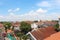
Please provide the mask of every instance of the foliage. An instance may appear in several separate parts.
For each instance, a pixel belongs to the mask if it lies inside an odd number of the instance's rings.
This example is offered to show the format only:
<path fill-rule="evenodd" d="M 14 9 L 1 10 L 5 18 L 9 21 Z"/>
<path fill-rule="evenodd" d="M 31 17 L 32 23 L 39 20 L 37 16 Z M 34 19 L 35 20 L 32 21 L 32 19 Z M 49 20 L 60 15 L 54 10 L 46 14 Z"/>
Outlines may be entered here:
<path fill-rule="evenodd" d="M 3 24 L 5 28 L 5 30 L 10 29 L 11 25 L 11 23 L 9 22 L 3 22 Z"/>
<path fill-rule="evenodd" d="M 33 22 L 39 22 L 37 20 Z"/>
<path fill-rule="evenodd" d="M 20 32 L 21 33 L 17 33 L 16 36 L 20 38 L 20 40 L 23 40 L 21 39 L 26 40 L 28 39 L 28 35 L 26 35 Z"/>
<path fill-rule="evenodd" d="M 16 36 L 19 37 L 23 36 L 23 33 L 17 33 Z"/>
<path fill-rule="evenodd" d="M 58 24 L 54 25 L 55 29 L 58 29 L 59 28 L 59 24 L 57 23 Z"/>
<path fill-rule="evenodd" d="M 31 29 L 31 25 L 25 22 L 21 22 L 21 26 L 20 27 L 21 31 L 25 34 L 29 32 Z"/>
<path fill-rule="evenodd" d="M 28 39 L 28 35 L 23 35 L 22 38 L 23 40 L 27 40 Z"/>
<path fill-rule="evenodd" d="M 20 40 L 21 40 L 21 39 L 24 34 L 20 32 L 15 34 L 17 35 L 16 36 L 20 38 Z"/>
<path fill-rule="evenodd" d="M 52 20 L 52 22 L 60 22 L 57 20 Z"/>

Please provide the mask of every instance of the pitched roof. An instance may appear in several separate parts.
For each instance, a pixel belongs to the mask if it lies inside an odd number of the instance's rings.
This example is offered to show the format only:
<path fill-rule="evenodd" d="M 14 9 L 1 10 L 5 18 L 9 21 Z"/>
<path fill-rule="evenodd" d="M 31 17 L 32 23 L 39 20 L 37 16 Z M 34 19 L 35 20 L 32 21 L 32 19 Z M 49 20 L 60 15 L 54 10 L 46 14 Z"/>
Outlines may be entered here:
<path fill-rule="evenodd" d="M 12 26 L 20 26 L 20 22 L 12 22 Z"/>
<path fill-rule="evenodd" d="M 57 24 L 57 22 L 51 21 L 38 21 L 40 22 L 36 22 L 35 24 L 40 25 L 45 25 L 43 24 L 48 25 L 54 26 L 53 25 Z M 34 22 L 33 21 L 33 23 L 34 23 Z"/>
<path fill-rule="evenodd" d="M 45 28 L 39 28 L 33 31 L 31 31 L 31 34 L 38 40 L 40 40 L 41 38 L 41 40 L 45 38 L 50 36 L 51 34 L 56 33 L 56 32 L 53 27 L 47 27 Z"/>
<path fill-rule="evenodd" d="M 29 24 L 32 24 L 34 22 L 32 21 L 23 21 Z"/>
<path fill-rule="evenodd" d="M 60 32 L 56 32 L 58 33 L 53 34 L 49 37 L 48 37 L 43 40 L 60 40 Z"/>
<path fill-rule="evenodd" d="M 0 22 L 0 27 L 4 27 L 5 26 L 1 23 Z"/>

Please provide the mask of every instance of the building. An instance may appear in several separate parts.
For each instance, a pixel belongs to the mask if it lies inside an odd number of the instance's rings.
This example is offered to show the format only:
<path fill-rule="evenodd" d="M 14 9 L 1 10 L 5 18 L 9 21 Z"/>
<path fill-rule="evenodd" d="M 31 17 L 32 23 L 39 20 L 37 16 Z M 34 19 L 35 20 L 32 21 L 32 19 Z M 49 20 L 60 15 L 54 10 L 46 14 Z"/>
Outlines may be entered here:
<path fill-rule="evenodd" d="M 51 26 L 53 26 L 57 24 L 57 22 L 47 21 L 37 21 L 39 22 L 35 22 L 31 23 L 31 27 L 32 29 L 41 28 Z"/>
<path fill-rule="evenodd" d="M 15 30 L 19 30 L 20 32 L 20 25 L 21 27 L 20 22 L 12 22 L 12 24 L 11 28 L 13 28 Z"/>
<path fill-rule="evenodd" d="M 5 32 L 5 29 L 3 24 L 1 22 L 0 24 L 0 28 L 1 32 Z"/>
<path fill-rule="evenodd" d="M 31 40 L 44 40 L 44 39 L 49 37 L 51 35 L 57 33 L 54 28 L 55 27 L 50 26 L 49 27 L 43 28 L 39 28 L 35 30 L 33 30 L 30 32 L 28 34 Z"/>
<path fill-rule="evenodd" d="M 3 34 L 5 31 L 4 25 L 1 23 L 0 24 L 0 40 L 4 40 Z"/>
<path fill-rule="evenodd" d="M 37 29 L 38 27 L 39 26 L 35 23 L 32 23 L 31 26 L 32 29 Z"/>

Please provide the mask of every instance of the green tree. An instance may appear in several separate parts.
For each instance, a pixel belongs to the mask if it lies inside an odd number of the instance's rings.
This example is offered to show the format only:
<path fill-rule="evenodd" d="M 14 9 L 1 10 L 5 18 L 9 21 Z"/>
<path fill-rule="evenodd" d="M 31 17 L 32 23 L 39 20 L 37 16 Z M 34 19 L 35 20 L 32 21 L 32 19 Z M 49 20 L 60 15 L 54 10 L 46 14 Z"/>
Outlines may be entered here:
<path fill-rule="evenodd" d="M 10 29 L 11 25 L 11 23 L 9 22 L 3 22 L 5 29 L 5 30 Z"/>
<path fill-rule="evenodd" d="M 28 35 L 23 35 L 22 38 L 23 40 L 27 40 L 29 38 Z"/>
<path fill-rule="evenodd" d="M 55 29 L 58 29 L 59 28 L 59 24 L 57 23 L 58 24 L 54 25 Z"/>
<path fill-rule="evenodd" d="M 20 27 L 21 31 L 25 34 L 29 32 L 31 29 L 31 25 L 25 22 L 21 22 L 21 26 Z"/>
<path fill-rule="evenodd" d="M 21 39 L 24 34 L 20 32 L 15 34 L 17 35 L 16 36 L 20 38 L 20 40 L 21 40 Z"/>

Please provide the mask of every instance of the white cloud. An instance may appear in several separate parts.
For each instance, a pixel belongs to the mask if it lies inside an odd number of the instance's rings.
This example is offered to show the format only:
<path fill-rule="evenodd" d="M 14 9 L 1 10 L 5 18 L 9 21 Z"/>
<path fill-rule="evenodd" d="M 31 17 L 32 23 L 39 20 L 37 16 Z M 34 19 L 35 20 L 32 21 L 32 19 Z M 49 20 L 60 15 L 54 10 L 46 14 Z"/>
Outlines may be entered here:
<path fill-rule="evenodd" d="M 39 4 L 42 4 L 39 6 L 43 7 L 46 7 L 52 9 L 60 9 L 60 0 L 51 0 L 47 1 L 43 1 Z M 44 4 L 44 2 L 45 2 L 45 3 Z M 41 6 L 42 5 L 44 6 Z"/>
<path fill-rule="evenodd" d="M 18 8 L 14 9 L 10 9 L 7 11 L 11 13 L 19 11 L 20 9 L 21 8 Z"/>
<path fill-rule="evenodd" d="M 45 0 L 47 1 L 43 1 L 36 3 L 36 6 L 49 9 L 49 10 L 56 9 L 60 9 L 60 0 Z"/>
<path fill-rule="evenodd" d="M 60 4 L 60 0 L 56 0 L 54 1 L 58 4 L 57 5 L 59 4 L 60 6 L 59 2 Z"/>
<path fill-rule="evenodd" d="M 17 8 L 13 11 L 15 12 L 20 10 L 20 8 Z"/>
<path fill-rule="evenodd" d="M 42 13 L 46 13 L 47 11 L 48 10 L 44 10 L 41 8 L 35 11 L 37 12 L 40 13 L 38 12 Z"/>
<path fill-rule="evenodd" d="M 19 11 L 20 9 L 21 8 L 16 8 L 15 11 Z"/>
<path fill-rule="evenodd" d="M 54 0 L 54 4 L 53 2 L 54 7 L 59 9 L 60 7 L 60 0 Z"/>
<path fill-rule="evenodd" d="M 12 12 L 14 10 L 10 9 L 9 8 L 8 12 Z"/>
<path fill-rule="evenodd" d="M 31 10 L 30 12 L 24 14 L 18 15 L 13 14 L 15 13 L 10 13 L 9 15 L 5 16 L 0 16 L 0 21 L 21 21 L 32 20 L 32 21 L 35 20 L 40 20 L 38 19 L 43 20 L 53 20 L 51 19 L 56 20 L 58 19 L 58 15 L 59 17 L 60 15 L 59 13 L 53 13 L 47 14 L 47 11 L 49 10 L 45 10 L 41 8 L 38 9 L 34 11 L 35 10 Z"/>
<path fill-rule="evenodd" d="M 43 2 L 37 3 L 37 6 L 44 7 L 51 7 L 51 4 L 50 3 L 46 1 L 41 1 Z"/>
<path fill-rule="evenodd" d="M 0 18 L 4 18 L 4 17 L 0 15 Z"/>

